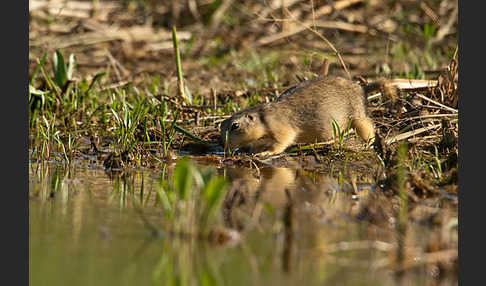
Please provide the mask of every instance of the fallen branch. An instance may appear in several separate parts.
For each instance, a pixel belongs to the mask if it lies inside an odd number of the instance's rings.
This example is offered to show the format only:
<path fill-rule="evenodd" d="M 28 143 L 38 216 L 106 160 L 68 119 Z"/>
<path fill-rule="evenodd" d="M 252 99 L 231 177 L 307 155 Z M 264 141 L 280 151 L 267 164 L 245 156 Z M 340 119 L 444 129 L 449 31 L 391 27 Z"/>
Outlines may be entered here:
<path fill-rule="evenodd" d="M 391 84 L 402 90 L 412 90 L 428 88 L 432 88 L 437 86 L 438 82 L 437 80 L 428 80 L 408 79 L 391 79 Z"/>
<path fill-rule="evenodd" d="M 121 8 L 121 3 L 114 1 L 109 2 L 107 1 L 98 1 L 94 4 L 95 1 L 86 2 L 82 1 L 68 1 L 64 2 L 46 1 L 42 1 L 30 0 L 29 3 L 29 12 L 45 8 L 50 9 L 59 9 L 78 10 L 82 10 L 105 9 L 110 9 Z"/>
<path fill-rule="evenodd" d="M 153 42 L 167 40 L 171 40 L 172 38 L 171 32 L 164 30 L 156 31 L 150 27 L 137 26 L 123 29 L 116 27 L 107 27 L 105 30 L 72 35 L 49 37 L 45 37 L 37 41 L 33 41 L 29 46 L 42 46 L 46 45 L 54 49 L 61 49 L 78 45 L 92 45 L 100 43 L 118 40 L 127 41 L 148 41 Z M 191 38 L 191 32 L 178 31 L 178 39 L 187 40 Z"/>
<path fill-rule="evenodd" d="M 386 144 L 389 145 L 396 142 L 407 139 L 407 138 L 412 137 L 430 130 L 436 129 L 442 126 L 439 124 L 430 126 L 421 128 L 403 133 L 386 140 Z"/>
<path fill-rule="evenodd" d="M 430 102 L 445 109 L 455 113 L 458 113 L 458 110 L 442 104 L 427 97 L 420 94 L 416 94 L 416 96 L 420 98 Z"/>
<path fill-rule="evenodd" d="M 335 21 L 308 21 L 304 22 L 300 22 L 302 26 L 296 27 L 291 30 L 289 30 L 276 34 L 260 38 L 256 43 L 256 46 L 263 46 L 284 38 L 297 34 L 307 29 L 310 29 L 310 26 L 314 26 L 322 28 L 334 29 L 350 31 L 352 32 L 367 33 L 369 30 L 367 26 L 363 25 L 350 24 L 345 22 Z M 277 21 L 279 20 L 272 19 L 272 21 Z"/>
<path fill-rule="evenodd" d="M 421 90 L 429 88 L 432 88 L 437 86 L 438 82 L 437 80 L 428 80 L 406 79 L 390 79 L 390 84 L 397 87 L 398 89 L 406 91 L 414 91 Z M 381 96 L 381 93 L 377 93 L 367 97 L 367 100 L 371 100 Z"/>
<path fill-rule="evenodd" d="M 332 13 L 333 10 L 338 11 L 346 8 L 357 3 L 364 2 L 364 0 L 344 0 L 340 1 L 337 1 L 332 4 L 334 5 L 326 5 L 321 7 L 314 12 L 314 17 L 318 17 Z"/>

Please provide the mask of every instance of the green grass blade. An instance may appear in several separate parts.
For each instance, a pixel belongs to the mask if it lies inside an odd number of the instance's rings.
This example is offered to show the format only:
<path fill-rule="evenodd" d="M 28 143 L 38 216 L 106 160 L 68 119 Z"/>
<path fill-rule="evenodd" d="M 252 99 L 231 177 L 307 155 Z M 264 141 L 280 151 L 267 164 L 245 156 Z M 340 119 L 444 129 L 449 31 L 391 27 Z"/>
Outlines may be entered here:
<path fill-rule="evenodd" d="M 53 57 L 53 69 L 55 81 L 58 86 L 62 88 L 65 84 L 67 80 L 67 76 L 66 67 L 63 55 L 62 54 L 59 50 L 56 50 Z"/>
<path fill-rule="evenodd" d="M 335 140 L 337 140 L 338 134 L 338 132 L 335 120 L 332 121 L 333 138 Z"/>
<path fill-rule="evenodd" d="M 70 54 L 68 61 L 67 75 L 67 79 L 70 80 L 72 80 L 74 69 L 76 64 L 76 60 L 74 54 Z"/>
<path fill-rule="evenodd" d="M 44 95 L 48 94 L 49 92 L 39 90 L 35 88 L 31 85 L 29 85 L 29 93 L 32 94 L 41 96 Z"/>
<path fill-rule="evenodd" d="M 183 77 L 181 65 L 181 61 L 179 49 L 178 44 L 176 28 L 177 27 L 173 26 L 172 36 L 173 40 L 173 45 L 175 56 L 177 72 L 177 76 L 179 81 L 182 81 Z"/>
<path fill-rule="evenodd" d="M 156 194 L 162 205 L 163 211 L 167 218 L 171 218 L 172 216 L 173 210 L 173 206 L 166 192 L 162 186 L 159 186 L 156 190 Z"/>
<path fill-rule="evenodd" d="M 47 53 L 44 53 L 44 54 L 41 59 L 39 63 L 34 70 L 31 76 L 31 78 L 30 85 L 34 86 L 34 81 L 37 75 L 41 68 L 45 63 L 47 57 Z"/>
<path fill-rule="evenodd" d="M 222 196 L 227 185 L 227 183 L 224 177 L 220 176 L 217 176 L 212 178 L 206 186 L 203 192 L 205 197 L 207 206 L 206 205 L 208 216 L 209 216 L 215 211 L 218 204 Z"/>
<path fill-rule="evenodd" d="M 176 130 L 185 135 L 189 137 L 195 141 L 197 142 L 209 144 L 214 143 L 212 142 L 203 140 L 194 135 L 186 130 L 182 128 L 177 125 L 174 125 L 175 130 Z"/>
<path fill-rule="evenodd" d="M 176 28 L 177 27 L 173 26 L 172 37 L 173 41 L 173 45 L 175 57 L 177 74 L 179 89 L 180 94 L 184 99 L 184 100 L 190 104 L 192 104 L 192 96 L 188 88 L 185 84 L 183 80 L 183 75 L 182 71 L 181 62 L 180 50 L 178 44 Z"/>
<path fill-rule="evenodd" d="M 90 84 L 86 92 L 89 92 L 97 81 L 98 81 L 107 73 L 103 72 L 100 72 L 96 74 Z"/>
<path fill-rule="evenodd" d="M 193 186 L 193 180 L 192 167 L 187 159 L 183 158 L 176 165 L 174 169 L 174 186 L 180 200 L 186 200 L 187 197 Z"/>
<path fill-rule="evenodd" d="M 191 93 L 188 87 L 185 83 L 183 83 L 184 87 L 184 96 L 187 101 L 191 104 L 193 103 L 193 98 Z"/>

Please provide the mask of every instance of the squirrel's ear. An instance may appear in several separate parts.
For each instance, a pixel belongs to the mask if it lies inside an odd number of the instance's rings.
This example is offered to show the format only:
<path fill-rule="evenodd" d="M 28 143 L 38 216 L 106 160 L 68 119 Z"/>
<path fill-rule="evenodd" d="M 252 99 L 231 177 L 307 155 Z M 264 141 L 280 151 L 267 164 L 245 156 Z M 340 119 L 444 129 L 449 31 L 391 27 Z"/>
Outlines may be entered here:
<path fill-rule="evenodd" d="M 249 120 L 253 121 L 255 119 L 253 115 L 249 114 L 246 115 Z"/>

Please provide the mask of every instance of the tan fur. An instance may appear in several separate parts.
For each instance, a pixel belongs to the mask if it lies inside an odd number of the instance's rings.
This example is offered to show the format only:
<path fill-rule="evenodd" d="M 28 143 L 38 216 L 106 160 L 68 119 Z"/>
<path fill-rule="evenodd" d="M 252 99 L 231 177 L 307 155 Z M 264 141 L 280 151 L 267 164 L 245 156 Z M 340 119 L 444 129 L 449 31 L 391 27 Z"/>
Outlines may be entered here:
<path fill-rule="evenodd" d="M 266 155 L 282 153 L 289 145 L 296 143 L 312 143 L 330 140 L 333 136 L 332 123 L 334 119 L 342 131 L 346 129 L 351 119 L 351 125 L 362 139 L 368 142 L 372 141 L 375 133 L 373 121 L 366 115 L 366 101 L 364 89 L 358 84 L 343 78 L 328 76 L 322 76 L 314 79 L 302 82 L 282 94 L 276 101 L 259 105 L 236 113 L 221 124 L 221 131 L 220 140 L 222 144 L 233 149 L 245 146 L 249 148 L 251 152 Z"/>
<path fill-rule="evenodd" d="M 363 140 L 367 141 L 371 141 L 374 139 L 375 135 L 375 129 L 373 121 L 369 118 L 367 117 L 365 118 L 357 119 L 353 119 L 351 125 L 351 127 L 355 129 L 358 134 Z"/>
<path fill-rule="evenodd" d="M 366 84 L 363 88 L 365 92 L 365 94 L 368 94 L 372 92 L 380 92 L 383 96 L 385 99 L 390 100 L 391 104 L 395 104 L 397 102 L 399 95 L 399 89 L 395 86 L 388 80 L 381 78 L 371 83 Z"/>

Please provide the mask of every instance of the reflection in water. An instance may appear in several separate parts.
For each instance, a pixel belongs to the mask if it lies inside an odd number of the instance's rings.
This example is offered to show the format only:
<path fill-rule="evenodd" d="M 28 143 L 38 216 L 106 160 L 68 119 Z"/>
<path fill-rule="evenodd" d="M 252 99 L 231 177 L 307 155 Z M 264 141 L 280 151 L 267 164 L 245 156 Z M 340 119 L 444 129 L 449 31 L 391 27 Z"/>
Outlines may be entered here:
<path fill-rule="evenodd" d="M 283 233 L 281 249 L 282 257 L 282 270 L 287 273 L 292 271 L 292 264 L 297 265 L 297 270 L 310 260 L 315 259 L 315 254 L 329 243 L 328 239 L 332 240 L 332 236 L 321 231 L 323 223 L 338 224 L 345 220 L 350 220 L 353 214 L 357 210 L 355 201 L 349 199 L 353 188 L 349 185 L 340 186 L 337 180 L 326 176 L 310 176 L 299 170 L 284 168 L 264 168 L 259 170 L 259 174 L 239 169 L 226 169 L 226 175 L 233 184 L 227 195 L 223 211 L 227 227 L 236 227 L 242 232 L 245 228 L 245 223 L 259 226 L 269 230 L 274 229 Z M 275 221 L 273 226 L 265 227 L 265 218 L 260 219 L 265 206 L 275 212 L 280 212 L 281 221 Z M 315 262 L 307 264 L 305 269 L 318 271 L 320 267 L 315 267 Z M 363 190 L 360 194 L 363 200 L 366 196 L 367 192 Z M 345 200 L 338 199 L 342 194 Z M 302 254 L 295 250 L 304 250 Z M 297 233 L 298 239 L 294 239 Z"/>
<path fill-rule="evenodd" d="M 284 244 L 283 255 L 282 259 L 283 271 L 287 273 L 291 272 L 291 268 L 292 254 L 294 246 L 294 220 L 293 222 L 294 204 L 292 198 L 288 189 L 285 189 L 286 194 L 287 198 L 287 204 L 285 208 L 283 220 L 284 226 Z"/>
<path fill-rule="evenodd" d="M 162 181 L 170 180 L 173 166 L 156 172 L 146 170 L 114 175 L 95 169 L 30 165 L 29 189 L 30 239 L 29 271 L 32 285 L 201 285 L 261 285 L 270 284 L 297 285 L 427 285 L 432 284 L 457 285 L 455 277 L 438 280 L 430 273 L 430 268 L 423 266 L 407 272 L 398 282 L 389 271 L 396 243 L 396 234 L 392 223 L 394 215 L 391 201 L 372 189 L 368 183 L 356 184 L 357 194 L 351 184 L 341 184 L 334 178 L 288 168 L 264 168 L 257 170 L 228 168 L 220 171 L 230 183 L 220 210 L 222 226 L 239 231 L 243 239 L 236 245 L 215 245 L 207 241 L 181 237 L 170 237 L 164 228 L 164 218 L 161 206 L 155 194 Z M 409 251 L 416 251 L 426 245 L 438 230 L 412 223 L 408 232 Z M 155 237 L 147 224 L 160 229 Z M 143 219 L 137 210 L 136 205 L 143 206 Z"/>

